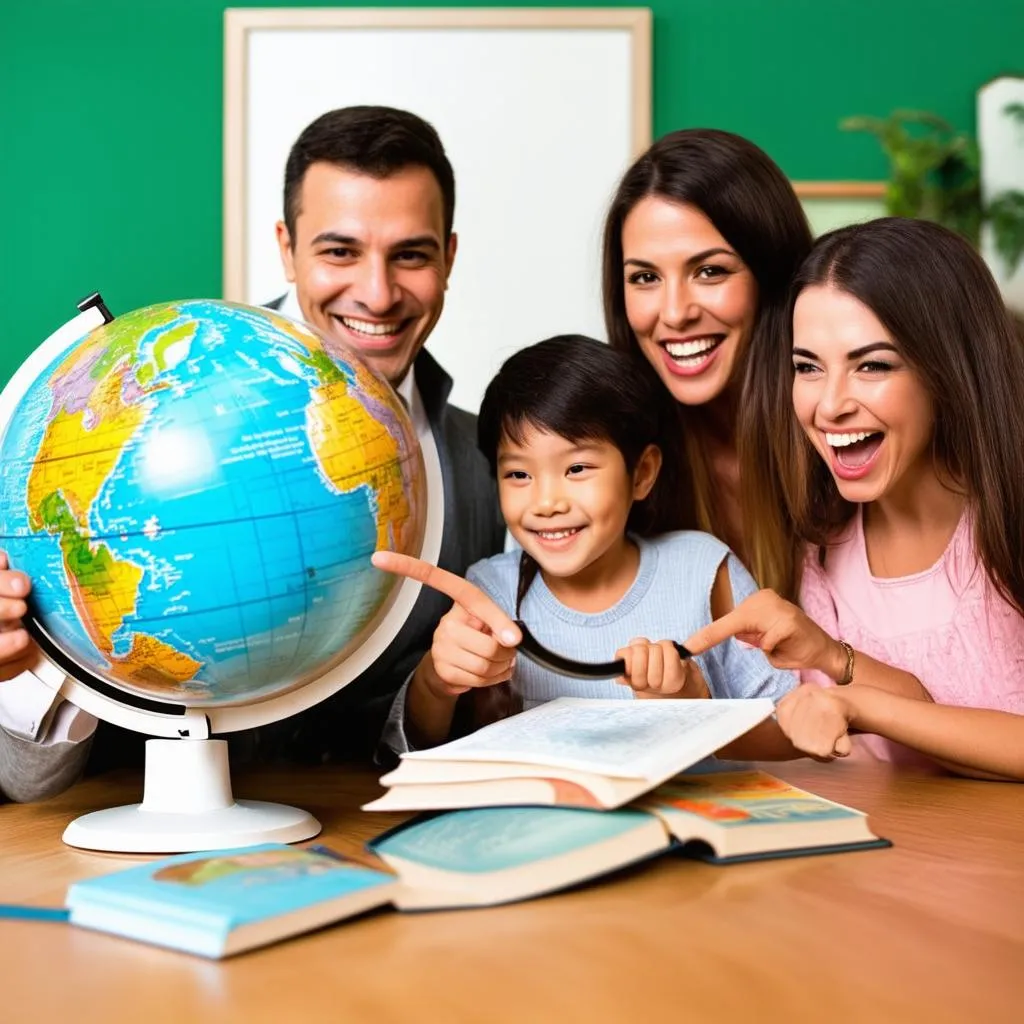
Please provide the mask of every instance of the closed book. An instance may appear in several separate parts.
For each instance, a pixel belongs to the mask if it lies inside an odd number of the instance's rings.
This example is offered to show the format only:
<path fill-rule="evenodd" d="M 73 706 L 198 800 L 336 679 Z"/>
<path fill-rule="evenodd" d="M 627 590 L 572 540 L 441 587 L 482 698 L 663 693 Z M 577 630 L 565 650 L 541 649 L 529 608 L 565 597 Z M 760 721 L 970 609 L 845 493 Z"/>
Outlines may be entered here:
<path fill-rule="evenodd" d="M 402 880 L 393 902 L 402 910 L 419 910 L 490 905 L 532 897 L 580 883 L 671 850 L 723 864 L 747 860 L 867 849 L 892 845 L 871 832 L 864 813 L 814 795 L 756 769 L 680 775 L 625 808 L 607 811 L 554 807 L 489 807 L 447 812 L 417 819 L 376 838 L 369 846 Z"/>
<path fill-rule="evenodd" d="M 397 768 L 380 779 L 388 791 L 364 809 L 382 811 L 448 809 L 505 805 L 557 805 L 569 807 L 614 808 L 624 805 L 751 730 L 775 711 L 772 701 L 766 699 L 685 701 L 671 700 L 612 700 L 562 697 L 493 724 L 464 737 L 430 749 L 404 753 Z"/>
<path fill-rule="evenodd" d="M 67 901 L 72 924 L 213 958 L 224 957 L 351 917 L 390 902 L 398 884 L 394 877 L 324 853 L 273 843 L 228 850 L 180 855 L 74 883 L 68 890 Z"/>

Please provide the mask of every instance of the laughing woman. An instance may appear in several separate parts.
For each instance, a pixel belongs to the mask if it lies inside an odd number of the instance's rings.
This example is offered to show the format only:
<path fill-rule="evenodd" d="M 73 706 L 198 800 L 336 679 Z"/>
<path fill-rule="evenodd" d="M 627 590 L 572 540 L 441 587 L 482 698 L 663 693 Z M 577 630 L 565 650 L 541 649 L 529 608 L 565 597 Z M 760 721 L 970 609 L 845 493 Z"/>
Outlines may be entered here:
<path fill-rule="evenodd" d="M 830 233 L 820 240 L 795 280 L 791 345 L 781 346 L 750 368 L 751 401 L 776 412 L 763 424 L 776 444 L 775 468 L 798 534 L 809 547 L 800 592 L 802 611 L 768 590 L 760 592 L 686 642 L 696 652 L 732 634 L 761 647 L 775 666 L 799 669 L 809 678 L 856 686 L 802 686 L 781 701 L 778 721 L 795 746 L 817 756 L 843 756 L 851 750 L 848 732 L 868 732 L 865 743 L 883 759 L 911 760 L 910 747 L 964 773 L 1024 779 L 1024 407 L 1024 351 L 994 281 L 976 252 L 962 238 L 934 224 L 902 219 L 884 219 Z M 752 524 L 764 545 L 772 542 L 765 521 Z"/>
<path fill-rule="evenodd" d="M 803 210 L 785 175 L 762 150 L 739 136 L 716 130 L 693 129 L 673 132 L 660 139 L 626 172 L 612 201 L 604 232 L 603 283 L 606 328 L 611 347 L 635 354 L 648 374 L 655 375 L 675 400 L 678 430 L 663 440 L 665 485 L 677 496 L 668 519 L 657 525 L 660 530 L 695 528 L 717 535 L 741 557 L 761 584 L 793 597 L 800 548 L 776 510 L 782 507 L 782 495 L 772 494 L 759 469 L 770 457 L 761 410 L 741 397 L 748 366 L 786 341 L 789 283 L 812 244 Z M 748 526 L 770 516 L 773 544 L 760 547 Z"/>

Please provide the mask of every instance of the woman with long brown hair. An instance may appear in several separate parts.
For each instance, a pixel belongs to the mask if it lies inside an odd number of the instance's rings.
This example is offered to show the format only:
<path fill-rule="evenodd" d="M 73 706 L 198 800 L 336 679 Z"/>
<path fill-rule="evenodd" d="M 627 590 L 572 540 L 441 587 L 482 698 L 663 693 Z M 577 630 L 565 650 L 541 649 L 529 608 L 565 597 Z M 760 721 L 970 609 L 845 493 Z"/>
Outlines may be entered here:
<path fill-rule="evenodd" d="M 779 724 L 797 747 L 822 757 L 849 753 L 849 730 L 876 733 L 867 743 L 880 756 L 901 761 L 908 745 L 963 772 L 1024 778 L 1024 362 L 1024 349 L 991 275 L 978 255 L 960 236 L 929 222 L 887 218 L 833 232 L 820 239 L 794 281 L 791 343 L 760 351 L 747 376 L 749 402 L 767 413 L 762 427 L 773 440 L 776 456 L 771 466 L 797 535 L 807 547 L 798 607 L 764 590 L 685 642 L 696 652 L 732 635 L 758 645 L 775 665 L 850 686 L 802 686 L 779 704 Z"/>
<path fill-rule="evenodd" d="M 771 454 L 762 419 L 764 412 L 743 399 L 743 376 L 761 352 L 777 349 L 785 335 L 790 281 L 812 244 L 804 211 L 784 174 L 760 148 L 737 135 L 717 130 L 689 129 L 670 133 L 659 140 L 625 173 L 609 209 L 604 232 L 603 284 L 606 327 L 611 347 L 637 354 L 648 373 L 657 376 L 674 399 L 678 428 L 665 440 L 664 470 L 676 497 L 659 529 L 695 528 L 715 534 L 739 554 L 760 584 L 794 597 L 799 548 L 783 515 L 783 496 L 771 492 L 772 476 L 761 471 Z M 756 520 L 766 528 L 754 538 L 749 528 Z"/>

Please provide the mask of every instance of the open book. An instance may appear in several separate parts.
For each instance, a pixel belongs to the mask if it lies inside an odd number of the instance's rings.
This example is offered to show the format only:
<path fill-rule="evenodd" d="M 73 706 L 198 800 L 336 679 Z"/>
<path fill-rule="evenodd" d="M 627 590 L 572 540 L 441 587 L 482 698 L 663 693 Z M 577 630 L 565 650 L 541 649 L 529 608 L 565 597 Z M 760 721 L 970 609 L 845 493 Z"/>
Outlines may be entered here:
<path fill-rule="evenodd" d="M 437 814 L 402 825 L 372 842 L 369 848 L 400 876 L 402 885 L 392 898 L 399 909 L 418 910 L 490 905 L 528 898 L 576 884 L 674 849 L 718 863 L 863 849 L 892 845 L 872 834 L 863 813 L 813 795 L 760 771 L 744 770 L 678 776 L 622 810 L 606 811 L 556 807 L 487 807 Z"/>
<path fill-rule="evenodd" d="M 562 697 L 493 724 L 467 736 L 428 750 L 405 752 L 398 767 L 380 779 L 389 792 L 365 806 L 364 810 L 420 810 L 527 804 L 606 808 L 621 806 L 713 753 L 769 717 L 775 709 L 771 700 L 625 700 L 569 698 Z"/>

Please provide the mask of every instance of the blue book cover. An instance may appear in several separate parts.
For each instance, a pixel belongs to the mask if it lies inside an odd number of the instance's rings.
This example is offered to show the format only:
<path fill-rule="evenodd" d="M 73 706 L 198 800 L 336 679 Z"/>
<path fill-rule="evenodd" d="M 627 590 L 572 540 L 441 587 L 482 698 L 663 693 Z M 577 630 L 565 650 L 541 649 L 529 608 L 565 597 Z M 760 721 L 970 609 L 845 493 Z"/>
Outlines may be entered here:
<path fill-rule="evenodd" d="M 211 957 L 224 956 L 318 927 L 390 902 L 396 878 L 322 852 L 273 843 L 234 849 L 176 856 L 72 884 L 66 897 L 72 923 Z"/>
<path fill-rule="evenodd" d="M 670 841 L 661 823 L 651 815 L 633 810 L 603 811 L 574 808 L 519 806 L 469 809 L 417 819 L 380 836 L 368 847 L 398 873 L 404 883 L 394 902 L 402 909 L 425 909 L 449 906 L 488 905 L 539 895 L 610 872 L 666 849 Z"/>

